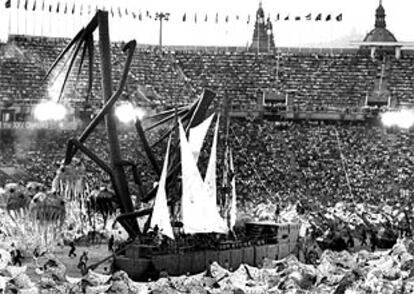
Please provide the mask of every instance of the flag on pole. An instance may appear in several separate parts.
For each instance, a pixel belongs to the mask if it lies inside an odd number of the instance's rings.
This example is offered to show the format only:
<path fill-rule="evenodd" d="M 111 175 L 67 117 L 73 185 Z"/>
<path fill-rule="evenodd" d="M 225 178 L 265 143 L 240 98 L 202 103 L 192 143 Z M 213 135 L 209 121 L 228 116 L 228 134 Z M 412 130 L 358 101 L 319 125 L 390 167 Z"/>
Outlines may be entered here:
<path fill-rule="evenodd" d="M 239 20 L 239 15 L 236 15 L 236 20 Z"/>
<path fill-rule="evenodd" d="M 185 22 L 186 20 L 186 14 L 185 12 L 182 18 L 182 21 Z"/>
<path fill-rule="evenodd" d="M 328 16 L 327 14 L 326 21 L 330 21 L 331 19 L 331 14 L 329 14 Z"/>
<path fill-rule="evenodd" d="M 56 12 L 59 13 L 60 9 L 60 3 L 59 1 L 56 8 Z"/>
<path fill-rule="evenodd" d="M 36 0 L 35 0 L 33 4 L 32 11 L 35 11 L 36 9 Z"/>
<path fill-rule="evenodd" d="M 52 4 L 49 4 L 49 12 L 52 12 Z"/>
<path fill-rule="evenodd" d="M 316 16 L 315 21 L 321 21 L 322 19 L 322 14 L 320 13 Z"/>
<path fill-rule="evenodd" d="M 195 13 L 194 18 L 194 22 L 197 23 L 197 13 Z"/>
<path fill-rule="evenodd" d="M 279 21 L 280 19 L 280 15 L 278 12 L 276 16 L 276 21 Z"/>
<path fill-rule="evenodd" d="M 5 3 L 5 8 L 10 8 L 11 6 L 11 0 L 7 0 Z"/>
<path fill-rule="evenodd" d="M 111 17 L 114 17 L 114 12 L 112 6 L 110 10 Z"/>
<path fill-rule="evenodd" d="M 75 4 L 74 2 L 72 9 L 72 14 L 76 13 L 75 12 Z"/>
<path fill-rule="evenodd" d="M 229 20 L 229 16 L 227 15 L 225 19 L 225 21 L 227 24 Z"/>
<path fill-rule="evenodd" d="M 218 13 L 216 13 L 215 22 L 216 23 L 218 23 Z"/>
<path fill-rule="evenodd" d="M 305 16 L 306 20 L 311 20 L 311 13 L 309 13 L 309 14 Z"/>
<path fill-rule="evenodd" d="M 286 21 L 290 20 L 289 19 L 289 15 L 288 15 L 283 19 Z"/>
<path fill-rule="evenodd" d="M 121 9 L 118 5 L 118 14 L 121 19 L 122 16 Z"/>
<path fill-rule="evenodd" d="M 125 11 L 125 15 L 129 15 L 129 12 L 126 6 Z"/>
<path fill-rule="evenodd" d="M 142 22 L 142 15 L 141 11 L 140 10 L 138 17 L 140 22 L 141 20 Z"/>
<path fill-rule="evenodd" d="M 338 22 L 342 21 L 342 13 L 340 14 L 336 17 L 336 19 Z"/>
<path fill-rule="evenodd" d="M 205 18 L 205 22 L 209 21 L 208 20 L 208 16 L 206 12 Z"/>
<path fill-rule="evenodd" d="M 300 21 L 301 19 L 301 17 L 300 16 L 296 16 L 295 19 L 295 21 Z"/>
<path fill-rule="evenodd" d="M 250 15 L 249 13 L 247 20 L 247 24 L 251 23 L 250 22 Z"/>
<path fill-rule="evenodd" d="M 28 0 L 25 0 L 24 9 L 27 10 L 28 6 Z"/>

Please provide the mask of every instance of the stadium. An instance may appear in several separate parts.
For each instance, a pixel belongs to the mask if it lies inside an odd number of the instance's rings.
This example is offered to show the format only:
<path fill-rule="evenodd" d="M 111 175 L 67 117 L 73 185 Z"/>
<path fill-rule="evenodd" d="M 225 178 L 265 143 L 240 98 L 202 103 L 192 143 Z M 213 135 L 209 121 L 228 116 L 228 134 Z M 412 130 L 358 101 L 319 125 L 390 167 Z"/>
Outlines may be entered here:
<path fill-rule="evenodd" d="M 412 293 L 414 288 L 413 213 L 412 203 L 414 100 L 414 53 L 411 43 L 398 41 L 386 22 L 386 3 L 379 2 L 369 21 L 375 25 L 362 38 L 332 47 L 278 46 L 278 29 L 288 22 L 322 22 L 336 27 L 348 16 L 344 13 L 265 13 L 265 4 L 255 3 L 256 10 L 247 15 L 217 10 L 192 12 L 191 7 L 175 14 L 109 2 L 19 1 L 1 1 L 4 31 L 0 47 L 0 192 L 1 199 L 0 288 L 6 293 L 215 293 Z M 205 41 L 200 45 L 180 45 L 181 39 L 194 28 L 173 34 L 168 26 L 174 22 L 181 29 L 190 22 L 202 26 L 204 34 L 214 34 L 222 23 L 227 33 L 217 35 L 218 45 Z M 232 30 L 247 30 L 249 40 L 246 46 L 235 46 L 230 37 Z M 66 253 L 68 247 L 88 252 L 78 258 Z M 146 43 L 146 35 L 156 39 L 151 45 Z M 203 40 L 202 34 L 193 33 L 194 40 Z"/>

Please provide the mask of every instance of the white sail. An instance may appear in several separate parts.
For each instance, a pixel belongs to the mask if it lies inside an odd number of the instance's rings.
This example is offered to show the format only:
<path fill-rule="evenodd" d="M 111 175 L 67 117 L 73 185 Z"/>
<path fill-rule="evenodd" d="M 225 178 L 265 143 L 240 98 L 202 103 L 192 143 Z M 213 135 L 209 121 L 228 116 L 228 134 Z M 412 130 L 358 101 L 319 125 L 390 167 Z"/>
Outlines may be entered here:
<path fill-rule="evenodd" d="M 188 234 L 218 232 L 215 223 L 217 219 L 210 219 L 211 212 L 208 208 L 207 202 L 209 198 L 207 194 L 207 190 L 203 181 L 185 134 L 182 124 L 179 121 L 181 154 L 182 176 L 182 194 L 181 211 L 183 227 L 184 232 Z"/>
<path fill-rule="evenodd" d="M 200 204 L 200 195 L 203 194 L 203 183 L 197 166 L 193 157 L 191 148 L 187 140 L 185 132 L 180 120 L 179 123 L 180 146 L 181 156 L 182 182 L 182 191 L 181 212 L 183 227 L 183 231 L 188 234 L 196 233 L 207 232 L 207 229 L 203 211 Z"/>
<path fill-rule="evenodd" d="M 211 148 L 210 156 L 204 182 L 205 194 L 206 197 L 205 202 L 205 213 L 206 213 L 212 228 L 214 228 L 214 232 L 221 233 L 228 233 L 228 227 L 225 221 L 219 213 L 217 205 L 217 191 L 216 176 L 217 154 L 218 128 L 219 126 L 219 117 L 216 122 L 212 147 Z"/>
<path fill-rule="evenodd" d="M 230 170 L 233 175 L 231 181 L 231 187 L 232 197 L 230 206 L 229 217 L 229 229 L 232 231 L 236 223 L 237 213 L 237 198 L 235 180 L 234 171 L 234 167 L 233 158 L 231 150 L 230 151 Z"/>
<path fill-rule="evenodd" d="M 193 154 L 196 162 L 198 161 L 199 155 L 206 135 L 209 127 L 214 116 L 214 113 L 197 126 L 190 129 L 189 133 L 189 137 L 188 141 L 190 145 Z"/>
<path fill-rule="evenodd" d="M 167 204 L 166 189 L 165 184 L 166 186 L 166 181 L 168 165 L 169 151 L 170 147 L 171 137 L 169 138 L 168 144 L 162 171 L 154 204 L 153 209 L 150 226 L 153 230 L 158 225 L 159 232 L 164 235 L 170 238 L 170 239 L 174 239 L 174 236 L 170 220 L 170 216 L 169 209 Z"/>

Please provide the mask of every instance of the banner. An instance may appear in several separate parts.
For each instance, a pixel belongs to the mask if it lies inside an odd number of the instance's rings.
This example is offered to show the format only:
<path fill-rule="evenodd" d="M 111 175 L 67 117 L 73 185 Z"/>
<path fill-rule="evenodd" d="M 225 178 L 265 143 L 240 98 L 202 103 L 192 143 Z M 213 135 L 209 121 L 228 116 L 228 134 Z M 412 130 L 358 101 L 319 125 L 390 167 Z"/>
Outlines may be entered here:
<path fill-rule="evenodd" d="M 76 122 L 63 122 L 59 123 L 53 122 L 44 122 L 32 121 L 18 122 L 14 121 L 16 122 L 0 122 L 0 130 L 31 130 L 38 129 L 36 130 L 45 129 L 54 129 L 73 130 L 77 129 L 78 125 Z"/>

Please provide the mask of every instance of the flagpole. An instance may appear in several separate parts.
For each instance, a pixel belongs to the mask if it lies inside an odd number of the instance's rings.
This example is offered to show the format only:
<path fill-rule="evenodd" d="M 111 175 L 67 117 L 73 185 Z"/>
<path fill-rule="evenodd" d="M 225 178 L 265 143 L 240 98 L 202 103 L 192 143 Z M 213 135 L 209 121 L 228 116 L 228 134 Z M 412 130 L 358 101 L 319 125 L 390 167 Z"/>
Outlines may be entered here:
<path fill-rule="evenodd" d="M 257 54 L 261 53 L 260 52 L 260 36 L 259 29 L 255 30 L 257 31 L 258 38 L 257 47 Z"/>
<path fill-rule="evenodd" d="M 29 35 L 29 33 L 27 31 L 27 24 L 28 12 L 27 14 L 28 10 L 28 5 L 26 5 L 27 4 L 26 2 L 25 6 L 26 4 L 25 10 L 24 15 L 25 13 L 24 20 L 24 34 Z"/>
<path fill-rule="evenodd" d="M 162 50 L 162 24 L 163 20 L 164 20 L 168 21 L 170 13 L 166 13 L 162 12 L 158 13 L 157 11 L 155 18 L 155 20 L 159 20 L 160 21 L 159 38 L 159 46 L 161 52 Z"/>
<path fill-rule="evenodd" d="M 7 9 L 8 13 L 7 12 L 8 16 L 8 23 L 7 36 L 7 40 L 6 40 L 7 42 L 11 33 L 11 26 L 12 12 L 12 8 L 11 6 Z"/>

